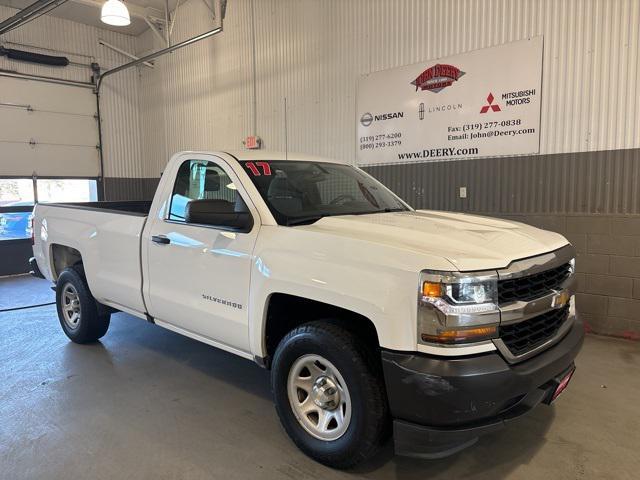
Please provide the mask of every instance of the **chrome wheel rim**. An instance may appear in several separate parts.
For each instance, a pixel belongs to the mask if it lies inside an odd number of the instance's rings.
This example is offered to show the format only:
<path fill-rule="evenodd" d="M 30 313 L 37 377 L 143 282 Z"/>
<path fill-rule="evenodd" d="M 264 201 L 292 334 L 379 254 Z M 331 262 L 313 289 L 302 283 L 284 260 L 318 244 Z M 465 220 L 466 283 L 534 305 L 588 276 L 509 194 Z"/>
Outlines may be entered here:
<path fill-rule="evenodd" d="M 351 420 L 352 408 L 349 391 L 343 377 L 333 364 L 319 355 L 304 355 L 294 362 L 289 372 L 287 385 L 289 401 L 293 412 L 300 425 L 312 436 L 321 440 L 328 441 L 338 440 L 347 430 Z"/>
<path fill-rule="evenodd" d="M 78 328 L 81 318 L 81 311 L 79 295 L 75 287 L 70 282 L 64 285 L 61 295 L 61 305 L 64 321 L 68 328 L 74 330 Z"/>

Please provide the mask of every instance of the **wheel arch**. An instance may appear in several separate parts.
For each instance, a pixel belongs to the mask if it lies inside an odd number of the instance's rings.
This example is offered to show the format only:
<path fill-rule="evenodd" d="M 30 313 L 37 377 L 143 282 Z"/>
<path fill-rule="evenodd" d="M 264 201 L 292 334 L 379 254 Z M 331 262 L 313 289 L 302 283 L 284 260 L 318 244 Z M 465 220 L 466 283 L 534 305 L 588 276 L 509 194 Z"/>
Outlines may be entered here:
<path fill-rule="evenodd" d="M 286 334 L 298 326 L 314 321 L 323 320 L 340 326 L 361 336 L 367 344 L 376 349 L 380 348 L 380 342 L 375 324 L 371 319 L 352 310 L 310 298 L 298 296 L 290 293 L 274 292 L 268 297 L 265 312 L 261 338 L 264 356 L 256 361 L 269 369 L 272 357 L 279 343 Z"/>
<path fill-rule="evenodd" d="M 83 260 L 81 252 L 75 248 L 67 245 L 52 243 L 50 246 L 50 255 L 51 271 L 54 282 L 66 268 L 83 264 Z"/>

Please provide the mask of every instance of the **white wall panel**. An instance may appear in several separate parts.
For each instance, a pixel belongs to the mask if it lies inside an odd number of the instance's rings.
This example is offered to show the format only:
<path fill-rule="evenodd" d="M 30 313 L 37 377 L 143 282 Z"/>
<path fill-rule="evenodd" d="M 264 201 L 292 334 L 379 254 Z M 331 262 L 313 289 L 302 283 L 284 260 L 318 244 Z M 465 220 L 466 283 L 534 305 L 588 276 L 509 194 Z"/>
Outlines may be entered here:
<path fill-rule="evenodd" d="M 157 59 L 155 69 L 144 69 L 141 74 L 141 95 L 142 134 L 144 141 L 145 175 L 151 177 L 158 176 L 166 164 L 170 152 L 188 149 L 240 148 L 242 137 L 249 131 L 251 95 L 251 60 L 249 40 L 248 3 L 233 3 L 235 14 L 226 24 L 224 33 Z M 203 1 L 196 1 L 182 7 L 177 17 L 174 29 L 174 43 L 211 29 L 217 25 Z M 140 37 L 141 54 L 164 47 L 149 30 Z"/>
<path fill-rule="evenodd" d="M 6 47 L 53 55 L 67 56 L 71 62 L 88 65 L 92 62 L 98 62 L 104 70 L 128 61 L 125 57 L 98 44 L 98 39 L 102 39 L 123 49 L 135 52 L 137 38 L 51 16 L 45 15 L 25 25 L 2 36 L 0 43 Z M 144 168 L 141 160 L 140 127 L 138 104 L 139 85 L 137 69 L 133 69 L 109 77 L 102 88 L 101 112 L 102 118 L 105 177 L 142 177 Z M 48 76 L 86 82 L 90 81 L 91 71 L 87 66 L 71 65 L 64 67 L 53 67 L 11 60 L 0 56 L 0 69 L 17 71 L 21 73 Z M 4 19 L 14 14 L 17 10 L 0 5 L 0 18 Z"/>
<path fill-rule="evenodd" d="M 640 147 L 640 102 L 638 85 L 640 36 L 640 0 L 411 0 L 402 1 L 380 0 L 229 0 L 224 34 L 158 60 L 159 69 L 143 71 L 141 109 L 144 143 L 145 175 L 156 175 L 172 152 L 181 149 L 214 148 L 238 148 L 243 137 L 252 132 L 252 8 L 255 13 L 255 50 L 257 106 L 257 134 L 264 138 L 266 149 L 284 149 L 284 98 L 287 97 L 289 149 L 323 154 L 353 162 L 355 154 L 355 91 L 357 78 L 365 73 L 468 51 L 544 34 L 544 51 L 541 153 L 559 153 Z M 189 0 L 180 12 L 175 28 L 181 38 L 205 31 L 207 14 L 201 1 Z M 142 36 L 140 50 L 149 48 L 151 33 Z"/>

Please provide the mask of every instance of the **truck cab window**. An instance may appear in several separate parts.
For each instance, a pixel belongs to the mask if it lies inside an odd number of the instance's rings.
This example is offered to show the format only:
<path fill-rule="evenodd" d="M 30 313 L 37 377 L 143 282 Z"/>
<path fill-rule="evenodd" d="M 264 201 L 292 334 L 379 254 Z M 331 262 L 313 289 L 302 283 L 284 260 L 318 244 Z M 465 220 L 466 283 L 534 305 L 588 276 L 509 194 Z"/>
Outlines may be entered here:
<path fill-rule="evenodd" d="M 201 160 L 186 160 L 179 168 L 172 194 L 168 220 L 187 222 L 187 208 L 190 202 L 201 200 L 210 200 L 207 204 L 207 208 L 213 213 L 229 213 L 233 212 L 239 196 L 233 182 L 226 172 L 219 166 L 212 162 Z"/>

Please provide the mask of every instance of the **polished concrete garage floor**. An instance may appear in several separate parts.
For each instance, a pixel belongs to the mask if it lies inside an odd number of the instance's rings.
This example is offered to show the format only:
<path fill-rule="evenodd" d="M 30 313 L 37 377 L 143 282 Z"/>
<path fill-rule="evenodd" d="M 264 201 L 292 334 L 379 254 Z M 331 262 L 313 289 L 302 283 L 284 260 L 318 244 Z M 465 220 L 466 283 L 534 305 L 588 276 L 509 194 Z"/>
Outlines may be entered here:
<path fill-rule="evenodd" d="M 449 459 L 430 461 L 393 457 L 389 446 L 374 463 L 351 473 L 332 471 L 306 458 L 284 435 L 271 402 L 268 373 L 254 364 L 121 313 L 113 316 L 110 330 L 100 343 L 83 347 L 69 342 L 59 327 L 54 305 L 0 313 L 0 479 L 19 479 L 249 479 L 376 478 L 485 479 L 625 479 L 640 478 L 640 343 L 589 336 L 586 341 L 573 382 L 554 407 L 542 407 L 502 431 L 483 438 L 473 447 Z M 49 299 L 46 282 L 21 280 L 25 298 Z M 0 295 L 5 301 L 14 281 L 0 281 Z M 20 297 L 11 298 L 12 306 L 21 306 Z"/>

